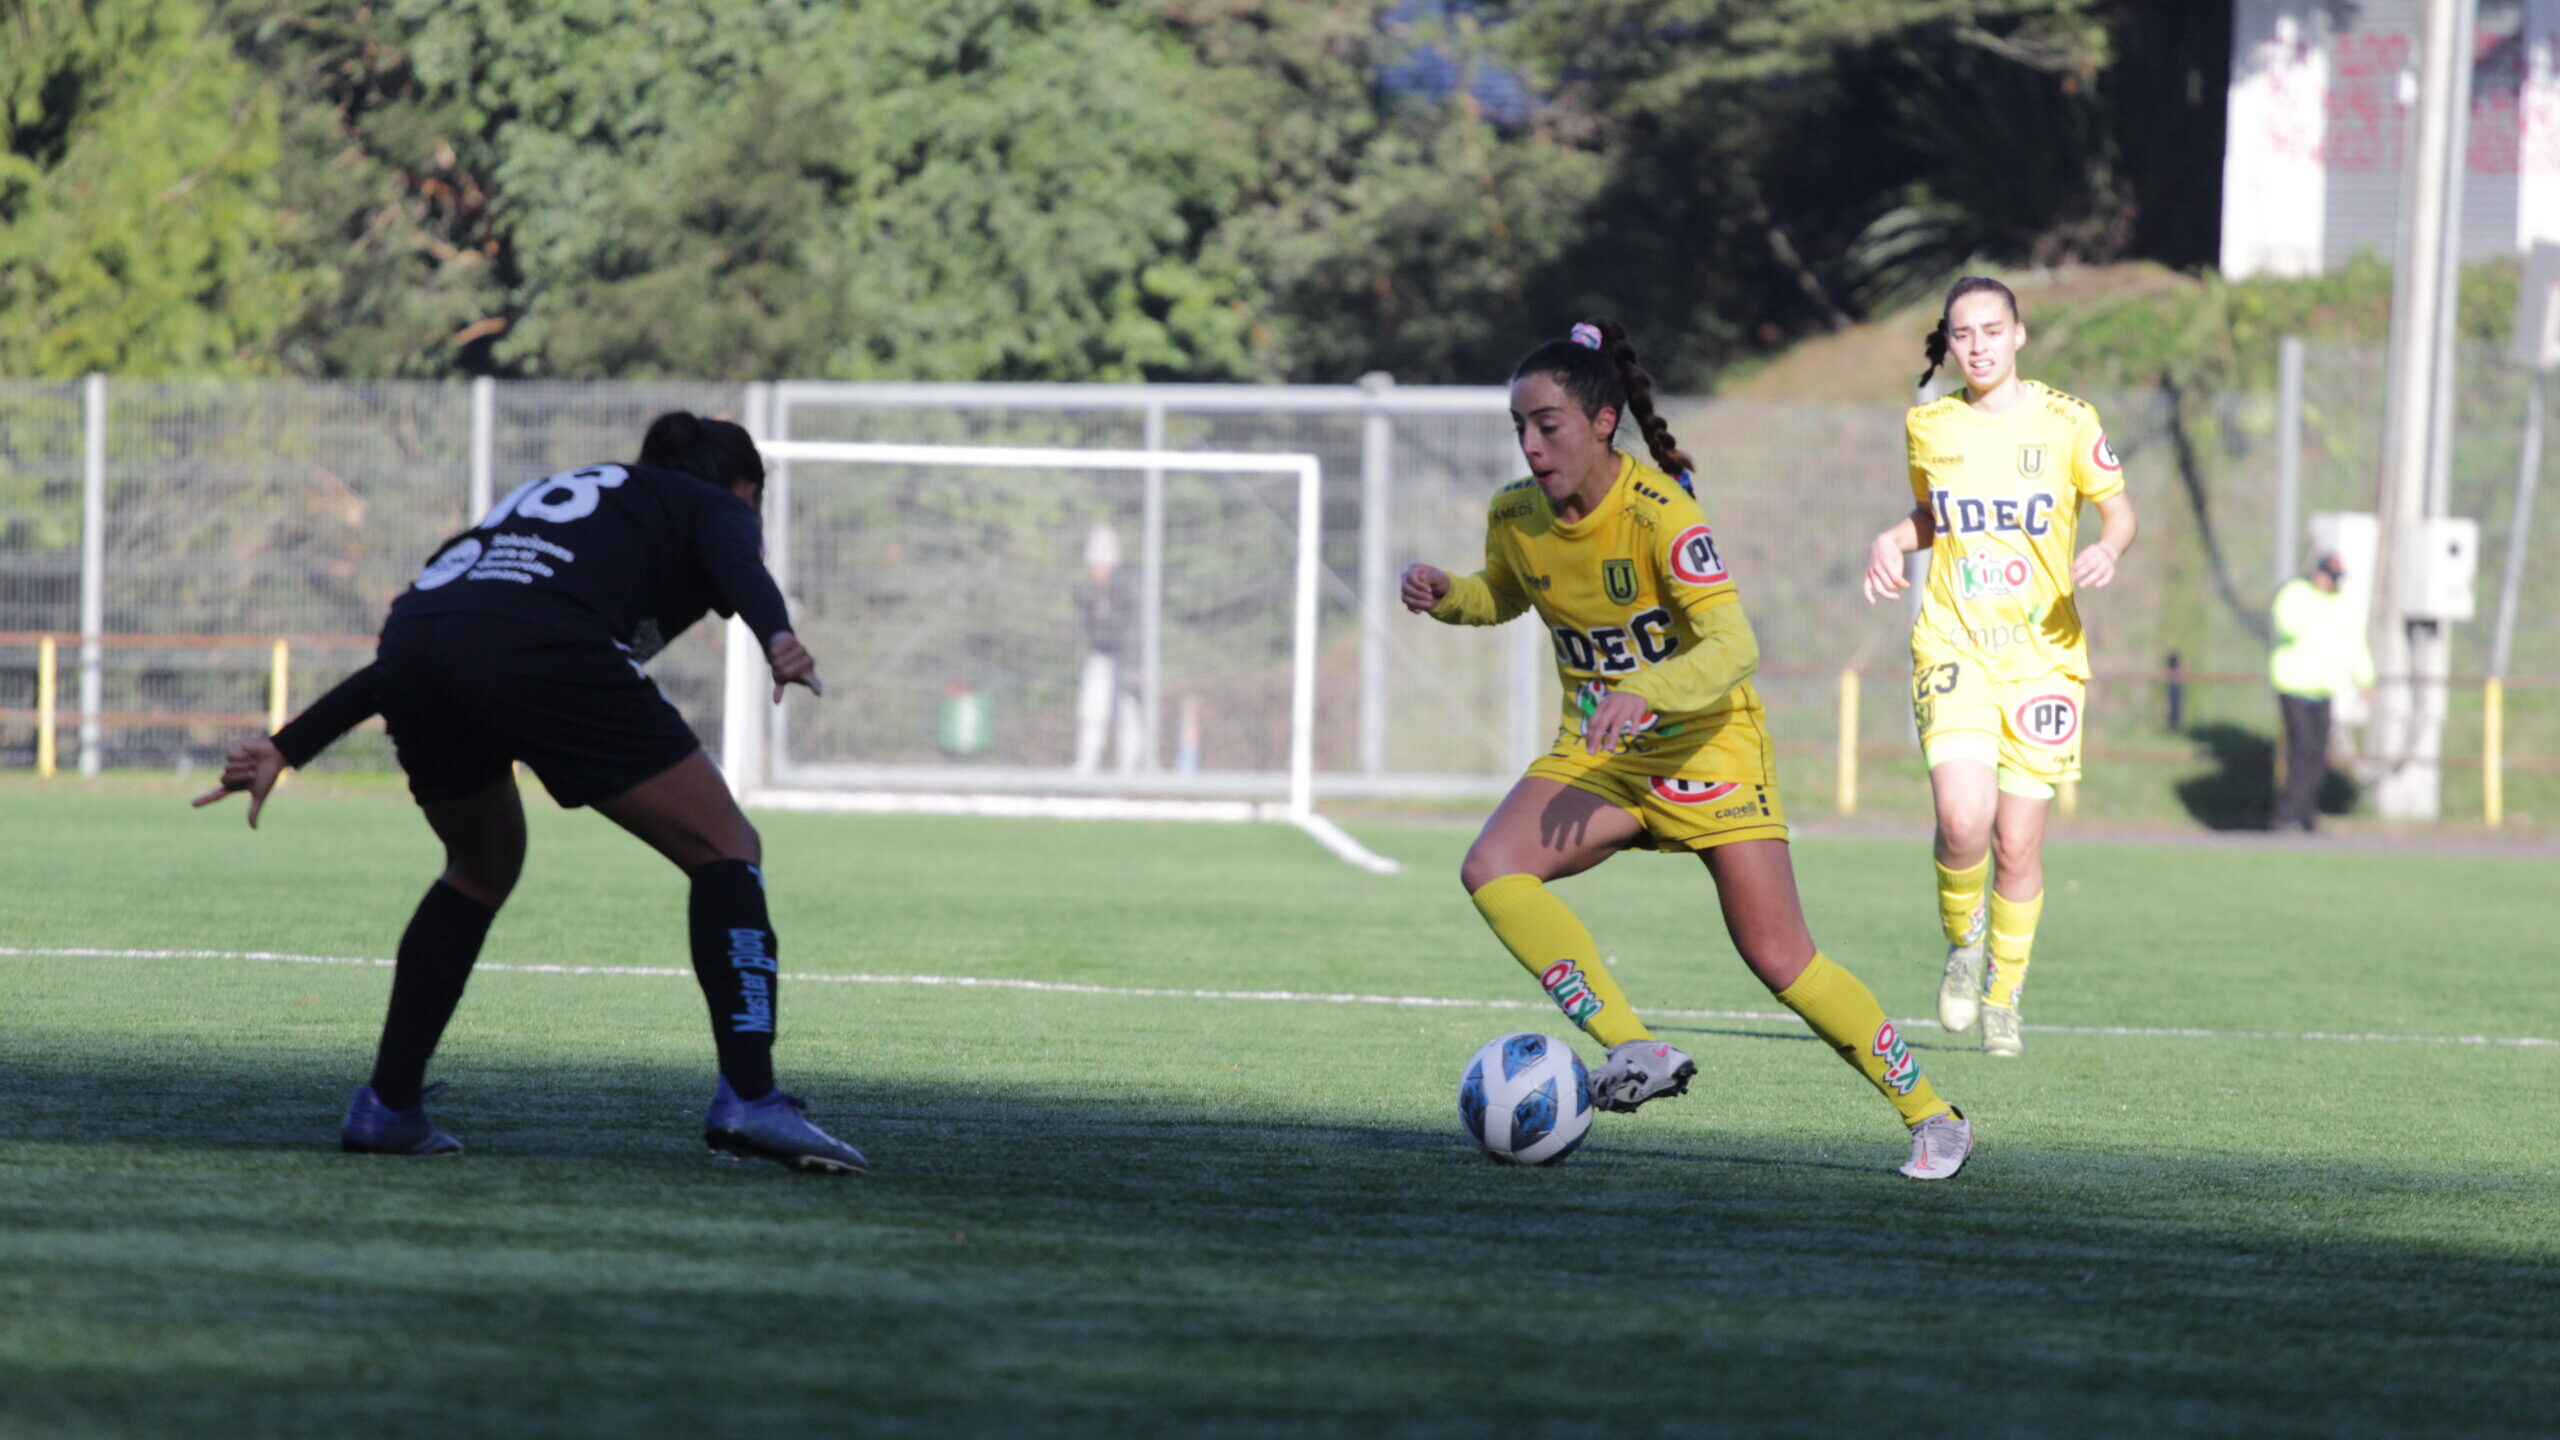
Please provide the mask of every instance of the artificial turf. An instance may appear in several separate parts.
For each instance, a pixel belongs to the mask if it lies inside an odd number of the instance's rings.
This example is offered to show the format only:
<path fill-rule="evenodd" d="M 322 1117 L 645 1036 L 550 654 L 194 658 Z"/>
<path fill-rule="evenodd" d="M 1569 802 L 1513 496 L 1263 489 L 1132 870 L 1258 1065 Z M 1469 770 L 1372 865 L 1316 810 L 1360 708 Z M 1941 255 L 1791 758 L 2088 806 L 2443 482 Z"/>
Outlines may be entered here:
<path fill-rule="evenodd" d="M 1484 931 L 1454 879 L 1466 826 L 1359 826 L 1408 873 L 1367 876 L 1284 828 L 773 815 L 760 818 L 784 963 L 782 1073 L 820 1121 L 870 1152 L 869 1177 L 830 1181 L 714 1158 L 698 1139 L 710 1044 L 684 953 L 680 877 L 600 819 L 532 802 L 533 855 L 438 1061 L 438 1118 L 470 1147 L 459 1160 L 406 1161 L 335 1153 L 336 1112 L 364 1072 L 387 984 L 386 957 L 437 857 L 406 802 L 380 791 L 288 786 L 253 837 L 233 810 L 193 815 L 167 786 L 0 785 L 0 1182 L 0 1436 L 1345 1435 L 2044 1434 L 2545 1435 L 2560 1404 L 2559 866 L 2548 860 L 2055 840 L 2023 1062 L 1988 1059 L 1926 1022 L 1908 1027 L 1928 1074 L 1979 1122 L 1982 1148 L 1958 1181 L 1929 1187 L 1892 1176 L 1905 1146 L 1886 1106 L 1757 987 L 1733 956 L 1696 863 L 1639 854 L 1565 883 L 1637 1003 L 1703 1066 L 1691 1094 L 1600 1125 L 1566 1164 L 1524 1171 L 1480 1160 L 1455 1122 L 1456 1072 L 1487 1037 L 1567 1027 Z M 1924 840 L 1809 836 L 1796 856 L 1816 935 L 1901 1017 L 1929 1013 L 1939 954 Z M 227 952 L 175 959 L 61 954 L 66 950 Z"/>

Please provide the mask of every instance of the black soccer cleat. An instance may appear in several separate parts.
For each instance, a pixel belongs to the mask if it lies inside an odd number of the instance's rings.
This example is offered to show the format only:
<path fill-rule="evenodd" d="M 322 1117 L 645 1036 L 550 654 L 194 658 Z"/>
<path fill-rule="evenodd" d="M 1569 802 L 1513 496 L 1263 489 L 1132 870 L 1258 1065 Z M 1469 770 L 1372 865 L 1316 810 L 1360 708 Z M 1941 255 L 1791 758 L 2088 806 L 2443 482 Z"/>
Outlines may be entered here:
<path fill-rule="evenodd" d="M 771 1159 L 805 1173 L 841 1175 L 866 1173 L 869 1164 L 860 1151 L 830 1135 L 804 1116 L 805 1102 L 778 1089 L 753 1103 L 740 1099 L 724 1076 L 718 1080 L 713 1100 L 705 1116 L 705 1143 L 711 1148 L 737 1157 Z"/>

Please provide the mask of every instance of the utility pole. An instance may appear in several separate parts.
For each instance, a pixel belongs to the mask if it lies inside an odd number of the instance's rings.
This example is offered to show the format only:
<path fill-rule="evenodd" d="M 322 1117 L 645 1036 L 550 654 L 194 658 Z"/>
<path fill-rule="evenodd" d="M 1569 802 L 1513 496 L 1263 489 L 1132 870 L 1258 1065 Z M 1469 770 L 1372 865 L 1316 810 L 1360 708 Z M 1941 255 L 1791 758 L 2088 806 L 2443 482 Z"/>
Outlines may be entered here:
<path fill-rule="evenodd" d="M 2393 304 L 2383 467 L 2375 506 L 2379 529 L 2371 636 L 2381 677 L 2368 745 L 2381 769 L 2374 791 L 2378 812 L 2386 818 L 2434 820 L 2440 816 L 2440 757 L 2450 641 L 2440 620 L 2412 615 L 2409 601 L 2427 557 L 2428 518 L 2443 515 L 2448 491 L 2454 276 L 2459 264 L 2461 172 L 2470 97 L 2471 41 L 2476 31 L 2476 0 L 2427 0 L 2423 13 L 2416 111 L 2404 174 Z"/>

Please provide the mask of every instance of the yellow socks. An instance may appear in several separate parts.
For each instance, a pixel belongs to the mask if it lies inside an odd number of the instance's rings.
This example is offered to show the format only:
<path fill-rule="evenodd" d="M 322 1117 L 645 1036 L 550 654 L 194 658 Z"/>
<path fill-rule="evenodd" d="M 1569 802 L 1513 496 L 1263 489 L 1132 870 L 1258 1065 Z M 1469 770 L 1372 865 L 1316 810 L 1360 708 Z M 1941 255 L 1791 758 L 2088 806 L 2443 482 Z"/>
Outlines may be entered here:
<path fill-rule="evenodd" d="M 1796 981 L 1776 996 L 1879 1090 L 1908 1126 L 1952 1110 L 1920 1072 L 1917 1060 L 1869 990 L 1852 974 L 1817 952 Z"/>
<path fill-rule="evenodd" d="M 2030 953 L 2043 902 L 2043 892 L 2023 901 L 2008 899 L 1994 891 L 1989 905 L 1989 982 L 1983 1002 L 1988 1004 L 2014 1008 L 2021 1003 L 2030 959 Z"/>
<path fill-rule="evenodd" d="M 1574 912 L 1535 877 L 1517 874 L 1499 877 L 1473 893 L 1473 902 L 1496 936 L 1543 987 L 1565 1016 L 1605 1047 L 1652 1038 L 1599 957 L 1596 942 Z"/>
<path fill-rule="evenodd" d="M 1936 865 L 1938 895 L 1943 931 L 1950 946 L 1967 945 L 1981 938 L 1981 908 L 1991 866 L 1991 856 L 1986 852 L 1982 859 L 1967 869 L 1953 870 L 1942 864 Z"/>

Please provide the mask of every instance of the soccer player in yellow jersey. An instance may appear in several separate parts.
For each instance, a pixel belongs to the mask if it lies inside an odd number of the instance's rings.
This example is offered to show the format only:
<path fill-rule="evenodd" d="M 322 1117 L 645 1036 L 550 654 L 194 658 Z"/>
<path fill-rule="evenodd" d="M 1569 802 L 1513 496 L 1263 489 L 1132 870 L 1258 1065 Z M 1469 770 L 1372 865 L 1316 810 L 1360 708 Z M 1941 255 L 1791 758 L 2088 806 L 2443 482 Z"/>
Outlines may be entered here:
<path fill-rule="evenodd" d="M 1911 1156 L 1899 1173 L 1923 1180 L 1955 1176 L 1972 1150 L 1972 1126 L 1921 1074 L 1916 1057 L 1864 985 L 1816 949 L 1798 899 L 1764 711 L 1751 682 L 1758 647 L 1715 538 L 1685 482 L 1690 463 L 1652 406 L 1652 384 L 1621 327 L 1599 320 L 1532 351 L 1516 368 L 1510 387 L 1513 425 L 1532 474 L 1497 491 L 1491 502 L 1483 570 L 1460 578 L 1418 563 L 1403 574 L 1403 603 L 1447 624 L 1499 625 L 1533 608 L 1552 638 L 1565 704 L 1555 744 L 1510 790 L 1468 851 L 1460 877 L 1490 928 L 1565 1014 L 1609 1051 L 1591 1077 L 1594 1103 L 1621 1112 L 1685 1090 L 1697 1067 L 1688 1056 L 1652 1036 L 1608 971 L 1590 931 L 1548 886 L 1630 848 L 1697 852 L 1713 879 L 1731 940 L 1755 975 L 1884 1095 L 1910 1131 Z M 1621 417 L 1635 418 L 1659 469 L 1613 448 Z"/>
<path fill-rule="evenodd" d="M 1993 1055 L 2023 1055 L 2019 1010 L 2044 893 L 2041 855 L 2048 805 L 2059 783 L 2079 777 L 2088 658 L 2075 593 L 2107 586 L 2137 531 L 2136 515 L 2097 414 L 2086 402 L 2016 375 L 2016 360 L 2027 334 L 2014 294 L 1997 280 L 1966 276 L 1953 286 L 1928 344 L 1923 386 L 1950 354 L 1961 366 L 1965 389 L 1910 409 L 1906 422 L 1913 510 L 1872 542 L 1864 589 L 1870 604 L 1904 590 L 1903 556 L 1927 546 L 1932 556 L 1912 639 L 1914 711 L 1934 794 L 1940 917 L 1948 947 L 1937 1014 L 1951 1033 L 1981 1024 L 1981 1048 Z M 2103 526 L 2097 542 L 2073 555 L 2082 501 L 2095 504 Z"/>

